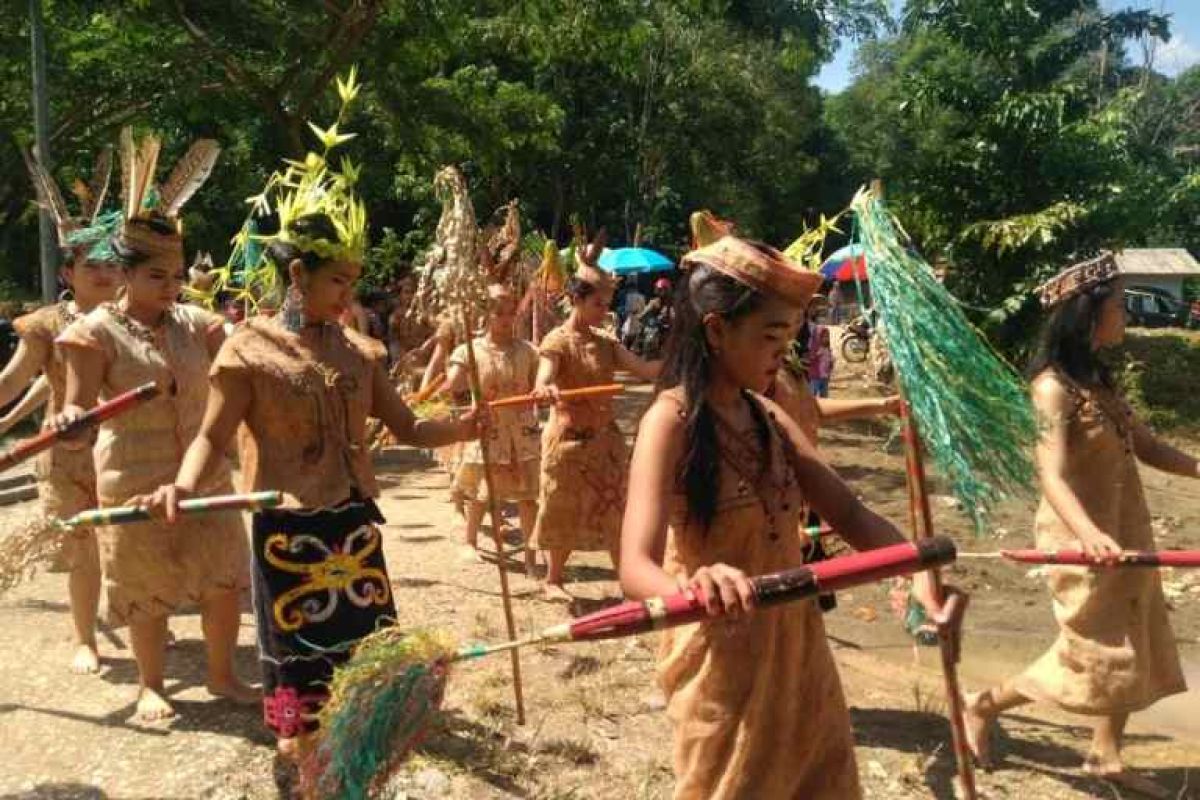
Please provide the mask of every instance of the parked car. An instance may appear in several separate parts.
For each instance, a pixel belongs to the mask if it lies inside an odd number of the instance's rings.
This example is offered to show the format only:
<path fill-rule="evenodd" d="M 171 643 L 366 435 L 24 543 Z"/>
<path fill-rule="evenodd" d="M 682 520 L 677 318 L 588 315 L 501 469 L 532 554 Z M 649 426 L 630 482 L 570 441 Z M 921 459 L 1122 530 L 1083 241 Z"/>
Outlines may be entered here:
<path fill-rule="evenodd" d="M 1150 328 L 1175 326 L 1184 327 L 1188 324 L 1189 311 L 1188 307 L 1168 293 L 1152 287 L 1131 286 L 1125 289 L 1125 303 L 1127 322 L 1131 325 Z"/>

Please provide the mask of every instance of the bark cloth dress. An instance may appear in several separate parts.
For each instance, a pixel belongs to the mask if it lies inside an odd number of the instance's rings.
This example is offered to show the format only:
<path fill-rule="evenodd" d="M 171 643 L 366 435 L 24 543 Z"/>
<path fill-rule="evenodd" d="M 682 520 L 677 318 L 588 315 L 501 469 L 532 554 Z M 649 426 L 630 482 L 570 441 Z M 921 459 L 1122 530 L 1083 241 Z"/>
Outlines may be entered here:
<path fill-rule="evenodd" d="M 277 490 L 285 492 L 285 507 L 253 515 L 253 596 L 262 672 L 265 723 L 278 737 L 289 738 L 315 729 L 314 715 L 325 702 L 334 667 L 347 660 L 351 644 L 396 619 L 382 547 L 381 514 L 373 499 L 378 493 L 365 436 L 377 391 L 392 391 L 387 378 L 386 352 L 381 343 L 337 325 L 322 325 L 315 346 L 273 321 L 255 318 L 240 326 L 219 351 L 211 373 L 215 385 L 250 398 L 239 436 L 244 491 Z"/>
<path fill-rule="evenodd" d="M 611 398 L 580 400 L 554 407 L 542 436 L 541 480 L 538 517 L 531 547 L 543 550 L 596 551 L 615 549 L 618 545 L 627 492 L 628 447 L 614 417 Z M 542 341 L 539 353 L 557 358 L 556 385 L 562 390 L 613 383 L 619 344 L 615 338 L 594 328 L 583 334 L 564 324 L 551 332 Z"/>
<path fill-rule="evenodd" d="M 57 445 L 40 454 L 35 461 L 35 472 L 43 512 L 50 517 L 65 518 L 98 505 L 95 468 L 90 448 L 71 449 Z M 43 370 L 51 390 L 43 420 L 51 420 L 60 413 L 65 399 L 66 363 L 53 343 L 65 328 L 81 316 L 74 308 L 74 303 L 60 302 L 40 309 L 14 320 L 14 328 L 34 357 L 44 365 Z M 99 571 L 99 553 L 94 530 L 90 528 L 74 528 L 64 541 L 49 569 L 53 572 L 68 572 L 89 567 L 94 571 Z"/>
<path fill-rule="evenodd" d="M 192 306 L 172 305 L 160 326 L 150 328 L 129 317 L 114 304 L 104 304 L 66 328 L 57 340 L 60 347 L 88 348 L 102 355 L 104 368 L 99 396 L 104 400 L 152 381 L 165 389 L 158 397 L 101 425 L 93 453 L 97 475 L 98 499 L 102 507 L 121 506 L 134 496 L 148 494 L 175 478 L 185 451 L 199 430 L 207 399 L 208 335 L 223 324 L 222 318 Z M 248 586 L 248 558 L 243 523 L 238 515 L 224 514 L 182 520 L 172 526 L 158 521 L 98 528 L 105 580 L 109 617 L 117 624 L 163 616 L 200 601 L 211 590 L 240 590 Z M 223 459 L 197 487 L 201 496 L 232 493 L 229 464 Z"/>
<path fill-rule="evenodd" d="M 489 454 L 498 500 L 516 502 L 537 500 L 539 482 L 540 434 L 536 409 L 532 406 L 500 408 L 493 413 L 489 439 Z M 538 365 L 538 352 L 529 342 L 518 339 L 501 348 L 485 336 L 474 339 L 473 348 L 479 372 L 482 392 L 486 401 L 531 393 L 533 389 Z M 455 479 L 455 490 L 460 497 L 473 501 L 482 500 L 480 489 L 483 482 L 483 460 L 479 441 L 463 443 L 460 464 Z M 451 355 L 450 365 L 468 369 L 467 347 L 461 344 Z"/>
<path fill-rule="evenodd" d="M 804 600 L 757 612 L 747 621 L 714 620 L 667 630 L 661 637 L 657 675 L 668 701 L 667 711 L 674 727 L 675 800 L 846 800 L 861 797 L 849 718 L 837 670 L 825 637 L 821 611 L 813 600 Z M 803 501 L 784 434 L 756 397 L 750 396 L 765 428 L 767 443 L 718 423 L 720 462 L 717 515 L 706 532 L 687 518 L 686 499 L 679 493 L 672 500 L 664 568 L 673 575 L 692 575 L 699 567 L 719 562 L 734 566 L 751 575 L 797 567 L 803 563 L 802 540 L 798 532 Z"/>
<path fill-rule="evenodd" d="M 1082 567 L 1049 567 L 1048 580 L 1060 633 L 1051 648 L 1014 680 L 1014 689 L 1033 700 L 1055 704 L 1066 711 L 1088 715 L 1108 715 L 1139 711 L 1166 696 L 1187 691 L 1157 569 L 1090 570 Z M 1043 379 L 1058 380 L 1074 400 L 1068 418 L 1067 481 L 1094 523 L 1124 549 L 1149 550 L 1155 549 L 1150 517 L 1132 444 L 1132 410 L 1122 398 L 1109 390 L 1085 388 L 1056 373 Z M 1078 549 L 1078 540 L 1044 497 L 1035 517 L 1036 545 L 1043 550 Z"/>

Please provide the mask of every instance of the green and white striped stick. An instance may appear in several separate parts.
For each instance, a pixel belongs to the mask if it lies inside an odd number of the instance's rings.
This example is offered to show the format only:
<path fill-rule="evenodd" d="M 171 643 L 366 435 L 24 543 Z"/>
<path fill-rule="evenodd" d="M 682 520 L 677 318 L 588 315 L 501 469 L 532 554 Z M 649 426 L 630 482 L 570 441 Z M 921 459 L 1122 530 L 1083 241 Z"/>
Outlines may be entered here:
<path fill-rule="evenodd" d="M 254 512 L 277 507 L 282 503 L 282 493 L 275 491 L 264 491 L 246 494 L 236 494 L 187 499 L 179 503 L 179 514 L 189 516 L 227 511 L 249 511 Z M 134 506 L 102 508 L 83 511 L 59 523 L 69 528 L 85 526 L 117 525 L 149 520 L 152 516 L 146 509 Z"/>

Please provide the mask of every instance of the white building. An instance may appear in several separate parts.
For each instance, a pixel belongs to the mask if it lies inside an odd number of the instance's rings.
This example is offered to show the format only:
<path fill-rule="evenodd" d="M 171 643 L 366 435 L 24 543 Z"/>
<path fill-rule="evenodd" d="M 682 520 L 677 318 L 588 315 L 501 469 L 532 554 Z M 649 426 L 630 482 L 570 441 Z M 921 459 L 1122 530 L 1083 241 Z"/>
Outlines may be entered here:
<path fill-rule="evenodd" d="M 1149 287 L 1167 292 L 1176 299 L 1183 301 L 1183 281 L 1188 278 L 1200 278 L 1200 263 L 1184 248 L 1138 248 L 1125 250 L 1115 254 L 1119 270 L 1124 277 L 1127 288 Z"/>

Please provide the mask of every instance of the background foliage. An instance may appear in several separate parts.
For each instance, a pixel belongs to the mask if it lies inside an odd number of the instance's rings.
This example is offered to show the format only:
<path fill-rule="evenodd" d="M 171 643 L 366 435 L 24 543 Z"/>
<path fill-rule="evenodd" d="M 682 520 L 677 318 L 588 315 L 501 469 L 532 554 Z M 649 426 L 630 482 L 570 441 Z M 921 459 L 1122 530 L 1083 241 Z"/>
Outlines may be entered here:
<path fill-rule="evenodd" d="M 92 153 L 127 123 L 164 133 L 169 161 L 196 135 L 215 136 L 226 148 L 212 181 L 187 210 L 189 247 L 223 258 L 244 206 L 279 160 L 308 146 L 307 118 L 323 125 L 333 109 L 331 77 L 356 62 L 366 85 L 348 153 L 367 168 L 364 187 L 373 227 L 370 282 L 381 286 L 428 242 L 437 216 L 430 179 L 440 165 L 459 162 L 470 181 L 481 216 L 517 195 L 529 230 L 539 229 L 565 243 L 575 222 L 608 229 L 617 242 L 631 241 L 640 223 L 643 240 L 674 254 L 686 244 L 686 213 L 707 206 L 765 240 L 784 245 L 819 214 L 840 211 L 860 183 L 882 176 L 889 201 L 930 261 L 947 264 L 950 287 L 1000 340 L 1016 341 L 1033 323 L 1028 289 L 1074 254 L 1114 245 L 1184 245 L 1200 251 L 1200 68 L 1168 80 L 1145 62 L 1149 44 L 1169 37 L 1169 19 L 1140 10 L 1104 14 L 1095 0 L 909 0 L 893 25 L 886 0 L 405 0 L 46 0 L 55 169 L 65 181 L 88 170 Z M 14 4 L 0 32 L 0 217 L 0 286 L 35 289 L 36 223 L 18 148 L 30 142 L 28 30 L 23 4 Z M 844 37 L 864 38 L 855 83 L 839 95 L 823 97 L 811 80 Z"/>

